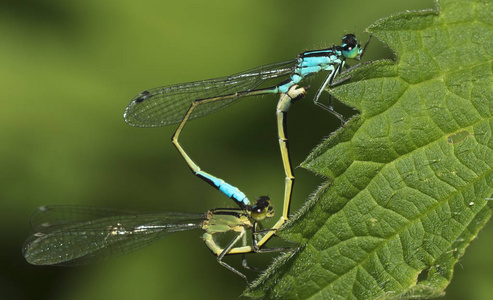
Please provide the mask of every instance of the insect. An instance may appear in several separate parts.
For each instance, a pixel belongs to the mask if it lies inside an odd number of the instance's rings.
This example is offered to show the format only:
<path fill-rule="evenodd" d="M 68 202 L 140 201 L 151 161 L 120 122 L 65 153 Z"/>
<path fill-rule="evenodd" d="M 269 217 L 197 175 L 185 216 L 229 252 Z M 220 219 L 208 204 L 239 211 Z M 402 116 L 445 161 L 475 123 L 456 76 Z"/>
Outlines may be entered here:
<path fill-rule="evenodd" d="M 289 210 L 294 179 L 288 150 L 286 123 L 287 113 L 291 105 L 305 94 L 305 89 L 296 87 L 304 78 L 322 71 L 329 72 L 323 83 L 318 90 L 314 98 L 314 103 L 332 113 L 344 124 L 344 117 L 333 109 L 330 97 L 328 106 L 319 102 L 320 96 L 327 86 L 333 83 L 334 79 L 342 70 L 345 65 L 346 59 L 360 59 L 369 41 L 362 48 L 354 34 L 347 34 L 342 39 L 342 44 L 325 49 L 303 52 L 294 59 L 288 61 L 266 65 L 225 77 L 170 85 L 146 90 L 140 93 L 131 100 L 124 113 L 124 119 L 130 125 L 140 127 L 157 127 L 180 123 L 172 138 L 172 142 L 195 175 L 211 185 L 233 200 L 242 208 L 251 204 L 247 196 L 236 187 L 215 176 L 203 171 L 191 158 L 180 144 L 179 137 L 188 120 L 215 112 L 245 97 L 269 94 L 281 94 L 277 107 L 278 133 L 282 158 L 286 176 L 283 210 L 280 218 L 270 231 L 257 243 L 262 246 L 288 218 Z M 269 87 L 260 88 L 265 82 L 279 78 L 278 83 Z"/>
<path fill-rule="evenodd" d="M 206 245 L 216 256 L 220 264 L 248 281 L 245 275 L 223 261 L 224 255 L 235 254 L 243 254 L 244 266 L 248 268 L 244 254 L 252 252 L 268 252 L 285 250 L 280 248 L 259 249 L 257 243 L 257 236 L 263 234 L 259 230 L 261 221 L 274 215 L 274 210 L 270 200 L 266 195 L 258 198 L 254 206 L 249 206 L 245 209 L 235 208 L 219 208 L 210 210 L 202 214 L 175 212 L 144 212 L 86 206 L 42 206 L 33 215 L 31 219 L 31 225 L 36 232 L 26 240 L 23 249 L 24 258 L 30 263 L 36 265 L 80 265 L 104 260 L 122 255 L 144 247 L 163 238 L 171 233 L 195 229 L 200 229 L 204 230 L 202 237 Z M 216 235 L 227 232 L 237 232 L 236 237 L 223 248 L 215 242 Z M 250 229 L 252 236 L 252 245 L 247 245 L 247 233 Z M 241 241 L 241 247 L 235 246 Z"/>

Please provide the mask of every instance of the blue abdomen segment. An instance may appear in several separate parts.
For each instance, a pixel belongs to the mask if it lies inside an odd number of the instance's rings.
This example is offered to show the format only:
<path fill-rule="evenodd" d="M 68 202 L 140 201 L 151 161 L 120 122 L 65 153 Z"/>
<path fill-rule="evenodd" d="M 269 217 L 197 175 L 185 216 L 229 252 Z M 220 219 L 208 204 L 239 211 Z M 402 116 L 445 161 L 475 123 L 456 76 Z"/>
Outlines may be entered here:
<path fill-rule="evenodd" d="M 228 183 L 221 179 L 202 171 L 197 171 L 196 175 L 211 185 L 236 202 L 241 206 L 250 205 L 250 202 L 246 195 L 236 187 Z"/>

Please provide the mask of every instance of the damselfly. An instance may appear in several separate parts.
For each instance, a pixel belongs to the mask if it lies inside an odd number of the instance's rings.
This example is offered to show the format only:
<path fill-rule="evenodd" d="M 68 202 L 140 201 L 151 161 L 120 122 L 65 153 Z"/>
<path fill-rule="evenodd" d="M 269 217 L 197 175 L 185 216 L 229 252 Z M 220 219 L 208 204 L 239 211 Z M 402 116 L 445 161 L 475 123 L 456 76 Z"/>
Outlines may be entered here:
<path fill-rule="evenodd" d="M 330 98 L 327 106 L 319 101 L 320 95 L 328 85 L 332 84 L 336 75 L 340 73 L 345 65 L 346 59 L 360 59 L 364 51 L 353 34 L 348 34 L 342 38 L 342 45 L 320 50 L 303 52 L 292 60 L 258 67 L 250 70 L 225 77 L 166 86 L 146 90 L 134 97 L 125 110 L 124 117 L 125 121 L 132 126 L 145 127 L 156 127 L 180 123 L 172 138 L 173 143 L 194 174 L 218 189 L 242 207 L 250 204 L 247 196 L 237 188 L 212 175 L 205 172 L 192 160 L 179 143 L 179 136 L 188 120 L 214 112 L 231 104 L 244 97 L 268 94 L 281 94 L 277 109 L 278 113 L 278 132 L 284 168 L 286 176 L 283 214 L 273 228 L 278 229 L 288 218 L 290 201 L 294 179 L 292 172 L 287 145 L 286 122 L 286 114 L 293 100 L 304 94 L 304 88 L 296 89 L 296 85 L 305 77 L 323 71 L 328 71 L 329 73 L 314 97 L 314 103 L 332 113 L 344 123 L 344 117 L 334 110 Z M 270 79 L 286 78 L 278 84 L 264 88 L 260 87 Z M 273 233 L 273 231 L 259 242 L 259 246 L 263 245 Z"/>
<path fill-rule="evenodd" d="M 224 255 L 235 254 L 243 254 L 251 252 L 263 252 L 280 251 L 285 249 L 259 249 L 257 243 L 258 236 L 264 233 L 259 230 L 261 221 L 274 215 L 274 210 L 268 197 L 262 196 L 257 200 L 255 205 L 246 209 L 232 208 L 223 208 L 213 209 L 203 214 L 199 214 L 176 212 L 143 212 L 85 206 L 42 206 L 33 215 L 31 219 L 31 225 L 36 232 L 25 242 L 23 249 L 24 256 L 29 263 L 36 265 L 80 265 L 100 261 L 119 256 L 146 246 L 164 237 L 170 233 L 194 229 L 203 229 L 205 232 L 202 237 L 206 245 L 217 257 L 218 263 L 247 280 L 245 275 L 223 261 Z M 239 233 L 226 247 L 219 246 L 215 240 L 215 235 L 229 231 Z M 247 230 L 251 230 L 252 238 L 252 245 L 247 245 Z M 242 247 L 234 247 L 241 239 Z M 243 258 L 245 267 L 247 267 L 244 256 Z"/>

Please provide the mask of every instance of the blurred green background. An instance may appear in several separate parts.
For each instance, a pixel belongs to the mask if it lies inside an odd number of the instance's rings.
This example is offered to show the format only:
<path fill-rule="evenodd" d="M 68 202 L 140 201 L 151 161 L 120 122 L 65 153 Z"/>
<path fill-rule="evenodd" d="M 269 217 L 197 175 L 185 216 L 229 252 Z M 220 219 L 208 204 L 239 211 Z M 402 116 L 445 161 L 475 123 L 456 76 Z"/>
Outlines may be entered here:
<path fill-rule="evenodd" d="M 30 235 L 29 216 L 38 206 L 49 204 L 96 205 L 130 209 L 202 212 L 215 207 L 235 207 L 231 201 L 192 175 L 170 142 L 175 126 L 152 129 L 132 128 L 124 123 L 122 113 L 129 101 L 142 90 L 163 85 L 227 75 L 264 64 L 291 59 L 303 51 L 326 47 L 339 42 L 343 34 L 353 32 L 366 42 L 365 28 L 378 19 L 400 11 L 433 8 L 432 0 L 401 1 L 351 1 L 349 6 L 344 1 L 113 1 L 23 1 L 0 1 L 0 84 L 3 96 L 0 114 L 1 164 L 0 199 L 3 208 L 1 215 L 0 298 L 6 299 L 198 299 L 236 299 L 245 287 L 244 281 L 219 265 L 200 239 L 201 231 L 171 235 L 162 241 L 142 250 L 101 264 L 67 268 L 30 266 L 24 260 L 21 253 L 22 242 Z M 274 113 L 277 97 L 261 97 L 246 100 L 218 113 L 189 123 L 182 136 L 183 145 L 202 168 L 238 186 L 251 198 L 268 193 L 280 211 L 284 176 L 277 143 Z M 490 223 L 471 246 L 456 270 L 454 281 L 448 290 L 447 299 L 486 299 L 493 294 L 493 259 L 488 248 L 493 244 L 493 230 Z M 338 121 L 308 101 L 300 101 L 291 112 L 289 126 L 293 164 L 298 165 L 323 138 L 338 127 Z M 310 194 L 324 180 L 298 167 L 292 214 L 296 211 Z M 374 38 L 364 60 L 393 57 L 388 49 Z M 252 265 L 266 266 L 275 255 L 250 255 Z M 310 81 L 313 88 L 307 98 L 313 95 L 321 79 Z M 238 257 L 228 257 L 227 261 L 240 268 Z"/>

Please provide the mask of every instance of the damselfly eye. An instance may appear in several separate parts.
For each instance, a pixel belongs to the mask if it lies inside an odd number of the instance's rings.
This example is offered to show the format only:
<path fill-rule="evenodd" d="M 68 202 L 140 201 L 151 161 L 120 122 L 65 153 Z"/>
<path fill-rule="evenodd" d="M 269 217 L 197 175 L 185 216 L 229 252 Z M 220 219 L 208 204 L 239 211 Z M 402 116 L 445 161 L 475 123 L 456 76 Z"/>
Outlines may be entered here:
<path fill-rule="evenodd" d="M 350 51 L 355 47 L 352 45 L 346 44 L 343 48 L 344 51 Z"/>

